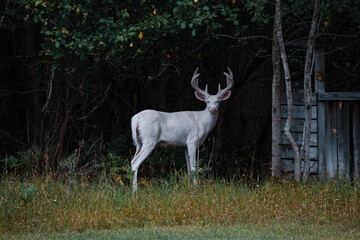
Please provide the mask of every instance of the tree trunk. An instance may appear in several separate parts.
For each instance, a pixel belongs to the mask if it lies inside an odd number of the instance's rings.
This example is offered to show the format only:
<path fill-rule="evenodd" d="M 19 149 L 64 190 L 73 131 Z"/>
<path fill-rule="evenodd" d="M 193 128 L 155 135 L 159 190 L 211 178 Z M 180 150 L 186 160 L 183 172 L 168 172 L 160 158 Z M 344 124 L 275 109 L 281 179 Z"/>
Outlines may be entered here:
<path fill-rule="evenodd" d="M 278 178 L 280 177 L 281 173 L 281 149 L 280 145 L 281 135 L 281 116 L 280 112 L 281 108 L 280 96 L 281 64 L 281 58 L 279 44 L 277 37 L 277 28 L 275 22 L 274 23 L 273 35 L 272 52 L 273 75 L 272 90 L 272 151 L 272 176 Z"/>
<path fill-rule="evenodd" d="M 26 98 L 27 104 L 26 116 L 27 120 L 27 139 L 28 143 L 33 144 L 38 144 L 41 139 L 41 126 L 39 126 L 41 122 L 41 111 L 42 107 L 40 79 L 39 78 L 40 74 L 37 73 L 37 56 L 38 54 L 36 36 L 37 32 L 34 24 L 28 21 L 24 23 L 24 28 L 22 33 L 23 39 L 21 43 L 21 48 L 23 55 L 24 61 L 23 68 L 24 85 L 25 87 L 24 91 L 27 92 Z"/>
<path fill-rule="evenodd" d="M 281 8 L 281 0 L 276 0 L 275 15 L 275 22 L 277 33 L 277 37 L 279 44 L 280 50 L 283 66 L 285 78 L 286 90 L 287 101 L 288 111 L 287 118 L 284 130 L 284 134 L 291 145 L 293 150 L 295 154 L 294 166 L 295 170 L 295 180 L 299 182 L 301 175 L 301 163 L 300 152 L 298 147 L 291 134 L 291 127 L 293 119 L 293 99 L 292 95 L 291 82 L 290 71 L 288 63 L 282 31 Z"/>
<path fill-rule="evenodd" d="M 303 139 L 304 163 L 303 177 L 303 181 L 305 184 L 308 180 L 310 169 L 310 140 L 311 118 L 312 112 L 311 101 L 312 97 L 311 78 L 311 74 L 313 63 L 314 45 L 316 37 L 319 15 L 319 8 L 320 0 L 315 0 L 314 6 L 314 10 L 312 20 L 307 47 L 305 62 L 304 73 L 304 90 L 305 112 L 305 117 Z"/>

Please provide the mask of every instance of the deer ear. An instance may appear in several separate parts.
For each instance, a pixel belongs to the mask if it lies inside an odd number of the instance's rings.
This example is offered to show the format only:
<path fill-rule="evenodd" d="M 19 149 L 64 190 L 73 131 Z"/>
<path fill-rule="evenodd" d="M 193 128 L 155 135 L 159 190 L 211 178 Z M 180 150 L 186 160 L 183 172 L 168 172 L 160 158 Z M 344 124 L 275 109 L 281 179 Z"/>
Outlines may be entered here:
<path fill-rule="evenodd" d="M 231 93 L 231 91 L 229 90 L 227 91 L 226 91 L 221 95 L 219 96 L 219 100 L 223 101 L 228 99 L 230 97 Z"/>
<path fill-rule="evenodd" d="M 198 91 L 195 91 L 195 95 L 198 99 L 202 101 L 206 101 L 207 97 L 206 95 Z"/>

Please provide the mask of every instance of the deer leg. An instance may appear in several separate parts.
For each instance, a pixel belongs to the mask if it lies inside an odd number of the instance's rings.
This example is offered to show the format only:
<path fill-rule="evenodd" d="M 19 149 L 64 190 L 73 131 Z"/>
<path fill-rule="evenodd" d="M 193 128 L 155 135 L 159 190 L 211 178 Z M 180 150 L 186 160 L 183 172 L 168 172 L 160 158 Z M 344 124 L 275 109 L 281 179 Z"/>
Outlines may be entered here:
<path fill-rule="evenodd" d="M 138 169 L 141 163 L 145 160 L 155 147 L 156 145 L 151 144 L 147 145 L 144 144 L 139 151 L 135 156 L 131 162 L 131 167 L 134 174 L 133 175 L 133 192 L 135 193 L 137 189 L 137 175 Z"/>
<path fill-rule="evenodd" d="M 190 173 L 193 174 L 193 180 L 195 185 L 197 185 L 196 172 L 196 145 L 194 144 L 188 144 L 187 147 L 188 156 L 190 165 Z"/>
<path fill-rule="evenodd" d="M 133 171 L 133 193 L 136 193 L 137 189 L 137 175 L 138 169 L 134 170 Z"/>
<path fill-rule="evenodd" d="M 187 167 L 188 175 L 192 174 L 191 173 L 190 164 L 189 158 L 188 151 L 189 150 L 185 149 L 185 155 Z"/>
<path fill-rule="evenodd" d="M 136 151 L 134 157 L 135 158 L 139 153 L 142 147 L 142 146 L 139 142 L 136 146 Z"/>

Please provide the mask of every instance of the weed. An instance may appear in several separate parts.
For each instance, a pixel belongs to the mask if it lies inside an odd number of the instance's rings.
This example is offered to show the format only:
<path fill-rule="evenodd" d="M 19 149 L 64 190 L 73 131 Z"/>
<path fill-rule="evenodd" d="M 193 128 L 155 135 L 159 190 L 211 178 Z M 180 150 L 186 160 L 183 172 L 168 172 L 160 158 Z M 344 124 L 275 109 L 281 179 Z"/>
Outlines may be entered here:
<path fill-rule="evenodd" d="M 348 184 L 330 181 L 314 183 L 307 185 L 295 184 L 289 181 L 279 182 L 266 181 L 256 186 L 250 186 L 245 183 L 232 181 L 199 179 L 199 186 L 194 186 L 186 175 L 176 175 L 168 180 L 157 180 L 141 185 L 137 194 L 133 195 L 130 188 L 126 185 L 121 187 L 117 182 L 106 181 L 94 182 L 79 182 L 74 183 L 70 199 L 67 193 L 67 185 L 56 182 L 50 178 L 35 178 L 21 181 L 13 178 L 2 179 L 0 183 L 0 232 L 7 234 L 23 235 L 32 232 L 38 233 L 65 232 L 81 232 L 89 229 L 122 229 L 136 227 L 213 226 L 230 226 L 248 224 L 256 226 L 305 222 L 309 225 L 315 226 L 338 226 L 338 231 L 347 231 L 347 229 L 359 229 L 360 225 L 360 202 L 359 185 Z"/>

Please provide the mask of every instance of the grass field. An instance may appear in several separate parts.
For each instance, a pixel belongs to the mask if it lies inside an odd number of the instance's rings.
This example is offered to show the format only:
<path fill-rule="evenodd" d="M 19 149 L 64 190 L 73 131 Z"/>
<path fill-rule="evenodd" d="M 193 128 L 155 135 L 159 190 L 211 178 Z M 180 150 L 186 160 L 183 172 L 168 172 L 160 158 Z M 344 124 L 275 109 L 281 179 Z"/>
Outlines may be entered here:
<path fill-rule="evenodd" d="M 275 182 L 268 181 L 258 185 L 250 185 L 240 182 L 231 182 L 219 180 L 202 180 L 197 188 L 186 179 L 148 183 L 143 182 L 142 187 L 137 194 L 133 195 L 128 187 L 122 187 L 108 181 L 97 183 L 82 182 L 75 185 L 71 196 L 68 197 L 65 184 L 55 182 L 50 178 L 35 178 L 31 180 L 8 179 L 1 179 L 0 188 L 0 239 L 199 239 L 290 239 L 360 239 L 360 186 L 341 181 L 322 182 L 302 185 L 287 181 Z"/>
<path fill-rule="evenodd" d="M 106 240 L 125 239 L 131 240 L 138 239 L 185 239 L 183 240 L 192 239 L 253 239 L 319 239 L 359 239 L 360 233 L 350 229 L 347 231 L 339 231 L 336 226 L 313 226 L 307 223 L 289 224 L 284 223 L 280 224 L 269 224 L 264 226 L 247 224 L 234 226 L 212 226 L 194 227 L 184 226 L 178 227 L 152 227 L 125 229 L 101 230 L 89 230 L 79 233 L 69 232 L 71 233 L 53 233 L 31 234 L 23 236 L 2 236 L 8 239 L 21 239 L 25 240 L 42 239 L 72 239 L 77 240 L 84 239 L 102 239 Z"/>

